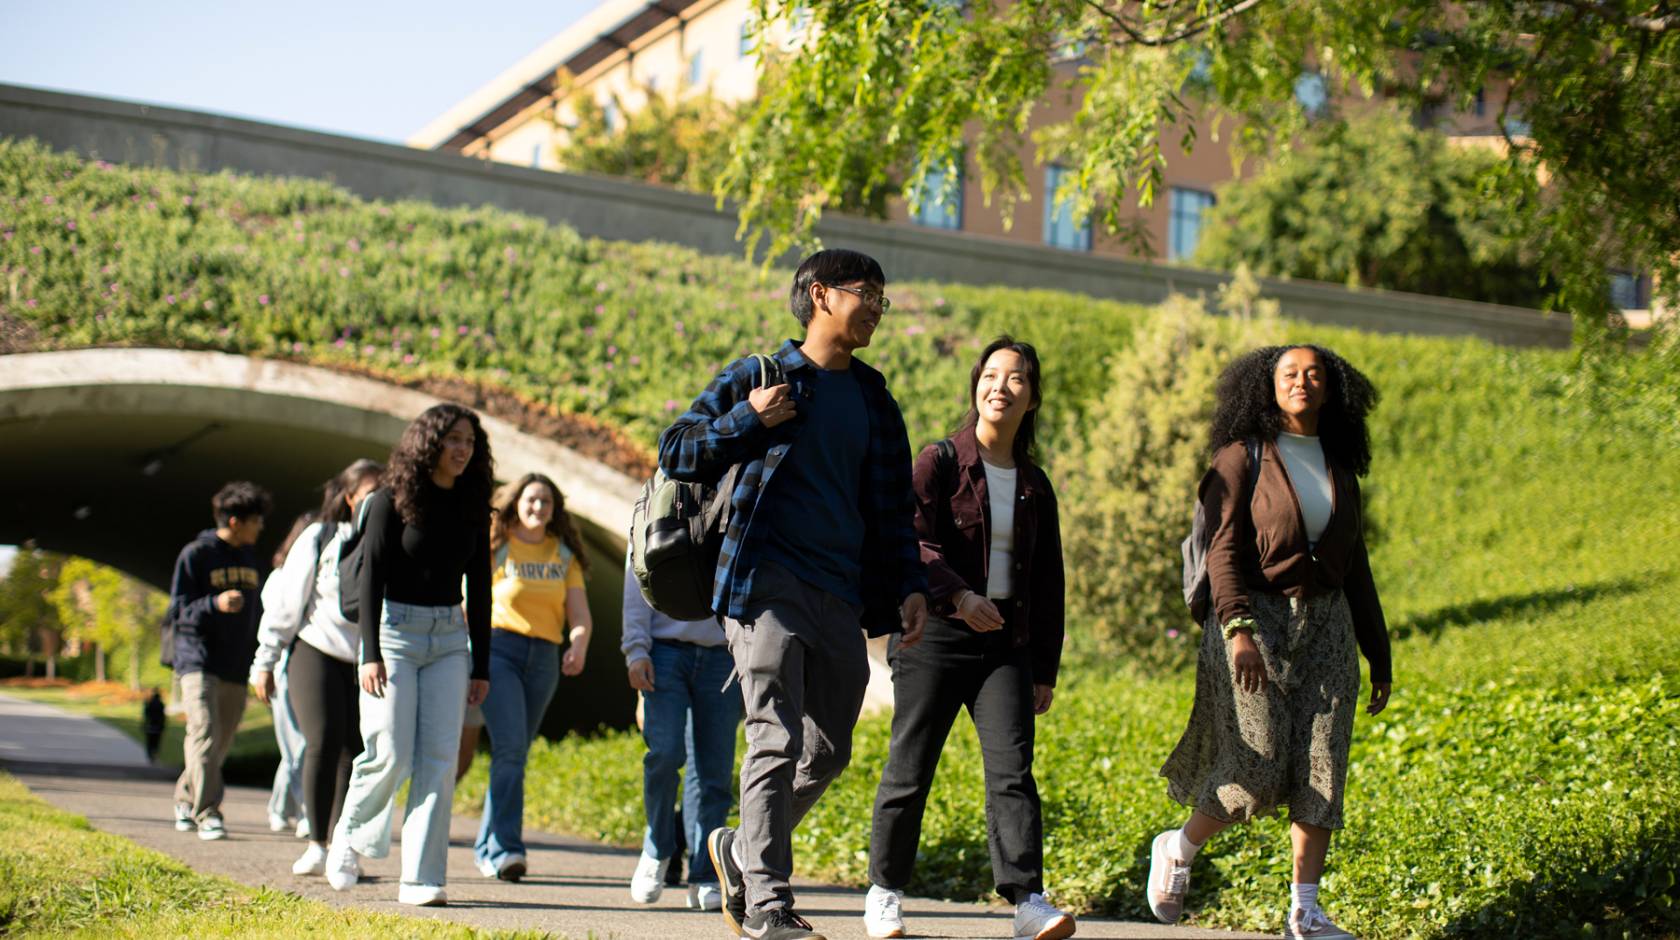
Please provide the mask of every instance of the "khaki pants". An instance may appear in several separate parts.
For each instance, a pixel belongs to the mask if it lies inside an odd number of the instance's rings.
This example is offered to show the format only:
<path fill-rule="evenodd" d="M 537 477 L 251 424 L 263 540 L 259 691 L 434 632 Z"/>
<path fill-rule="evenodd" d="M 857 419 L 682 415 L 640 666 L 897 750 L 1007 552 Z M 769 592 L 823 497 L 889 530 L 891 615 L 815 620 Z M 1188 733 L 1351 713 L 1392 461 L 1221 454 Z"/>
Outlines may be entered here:
<path fill-rule="evenodd" d="M 246 704 L 246 685 L 242 682 L 230 682 L 204 672 L 193 672 L 179 676 L 181 696 L 186 715 L 186 727 L 183 745 L 184 768 L 175 788 L 175 802 L 190 805 L 194 820 L 203 820 L 208 814 L 218 813 L 224 790 L 222 766 L 232 743 Z"/>

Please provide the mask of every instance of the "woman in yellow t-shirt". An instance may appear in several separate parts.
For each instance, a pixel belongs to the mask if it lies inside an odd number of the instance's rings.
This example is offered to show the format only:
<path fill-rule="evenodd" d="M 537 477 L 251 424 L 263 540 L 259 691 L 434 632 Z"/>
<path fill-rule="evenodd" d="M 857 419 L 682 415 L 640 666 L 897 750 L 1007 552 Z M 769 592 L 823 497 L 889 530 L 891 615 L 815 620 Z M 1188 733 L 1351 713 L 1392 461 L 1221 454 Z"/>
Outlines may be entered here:
<path fill-rule="evenodd" d="M 482 707 L 491 753 L 490 780 L 475 848 L 477 868 L 487 877 L 516 882 L 528 871 L 522 834 L 524 779 L 528 752 L 562 673 L 574 677 L 583 671 L 592 624 L 583 577 L 587 564 L 581 540 L 565 508 L 562 494 L 550 478 L 532 472 L 498 492 L 491 526 L 492 588 L 490 691 Z"/>

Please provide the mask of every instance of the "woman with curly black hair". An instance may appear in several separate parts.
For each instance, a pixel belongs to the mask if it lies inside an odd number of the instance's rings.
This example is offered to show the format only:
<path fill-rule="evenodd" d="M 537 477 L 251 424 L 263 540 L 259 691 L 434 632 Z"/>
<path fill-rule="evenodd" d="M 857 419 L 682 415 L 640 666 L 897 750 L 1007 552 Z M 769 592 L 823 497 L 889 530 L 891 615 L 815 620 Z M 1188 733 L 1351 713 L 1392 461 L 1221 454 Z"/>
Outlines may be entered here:
<path fill-rule="evenodd" d="M 402 842 L 400 903 L 432 906 L 446 903 L 444 887 L 456 754 L 466 706 L 481 704 L 488 691 L 491 597 L 489 531 L 493 465 L 486 435 L 474 411 L 448 403 L 431 407 L 409 425 L 390 457 L 382 488 L 366 499 L 359 602 L 361 721 L 364 749 L 357 758 L 326 866 L 329 884 L 341 891 L 355 884 L 360 874 L 357 854 L 378 858 L 388 854 L 394 793 L 406 777 L 410 783 Z"/>
<path fill-rule="evenodd" d="M 1374 716 L 1386 706 L 1391 688 L 1390 653 L 1385 621 L 1369 567 L 1357 479 L 1369 470 L 1370 452 L 1366 418 L 1378 396 L 1365 376 L 1333 352 L 1317 346 L 1277 346 L 1257 349 L 1231 364 L 1219 381 L 1211 437 L 1212 465 L 1200 484 L 1199 498 L 1213 531 L 1206 558 L 1211 604 L 1203 625 L 1193 709 L 1183 737 L 1161 770 L 1172 798 L 1194 810 L 1184 827 L 1160 833 L 1154 840 L 1146 900 L 1159 920 L 1176 923 L 1182 913 L 1193 858 L 1207 839 L 1228 826 L 1289 807 L 1293 848 L 1293 876 L 1286 936 L 1327 940 L 1349 937 L 1329 920 L 1317 903 L 1317 890 L 1332 832 L 1343 825 L 1342 803 L 1354 717 L 1360 691 L 1359 652 L 1370 664 L 1372 690 L 1367 712 Z"/>

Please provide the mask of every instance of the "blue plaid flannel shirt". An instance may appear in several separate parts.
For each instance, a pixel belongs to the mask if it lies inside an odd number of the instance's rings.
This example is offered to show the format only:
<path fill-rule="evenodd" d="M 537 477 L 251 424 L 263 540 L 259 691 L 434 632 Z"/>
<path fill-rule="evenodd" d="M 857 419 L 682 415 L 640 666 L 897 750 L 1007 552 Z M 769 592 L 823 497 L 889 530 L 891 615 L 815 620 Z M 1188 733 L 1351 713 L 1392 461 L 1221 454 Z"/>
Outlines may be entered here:
<path fill-rule="evenodd" d="M 806 420 L 797 403 L 808 398 L 814 386 L 813 365 L 790 339 L 774 354 L 797 405 L 795 418 L 775 428 L 765 428 L 747 399 L 760 370 L 750 356 L 728 364 L 678 420 L 660 435 L 658 463 L 668 478 L 714 484 L 736 463 L 744 464 L 731 499 L 731 512 L 714 579 L 713 610 L 722 615 L 740 619 L 751 593 L 758 553 L 766 528 L 756 516 L 762 494 Z M 928 585 L 915 529 L 911 454 L 902 415 L 880 372 L 854 358 L 850 367 L 863 392 L 870 421 L 869 445 L 860 495 L 865 529 L 861 593 L 865 604 L 861 624 L 871 637 L 900 630 L 899 604 L 912 593 L 927 593 Z"/>

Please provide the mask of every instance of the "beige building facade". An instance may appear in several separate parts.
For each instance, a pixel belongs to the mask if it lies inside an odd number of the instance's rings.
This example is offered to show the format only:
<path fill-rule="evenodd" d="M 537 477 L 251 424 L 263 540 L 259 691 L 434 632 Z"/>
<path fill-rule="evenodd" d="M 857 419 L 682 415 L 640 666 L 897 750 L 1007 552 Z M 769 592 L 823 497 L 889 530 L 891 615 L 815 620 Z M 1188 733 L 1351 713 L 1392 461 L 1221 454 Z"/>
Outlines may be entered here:
<path fill-rule="evenodd" d="M 757 62 L 753 0 L 604 0 L 592 12 L 410 138 L 409 145 L 537 168 L 559 170 L 555 151 L 571 115 L 563 97 L 570 91 L 594 97 L 614 121 L 617 110 L 642 108 L 650 94 L 673 96 L 697 94 L 704 90 L 725 101 L 742 101 L 756 94 Z M 1103 255 L 1137 257 L 1133 246 L 1086 223 L 1076 225 L 1067 207 L 1053 204 L 1061 168 L 1038 164 L 1030 143 L 1021 150 L 1029 190 L 1008 224 L 996 206 L 986 206 L 979 178 L 970 172 L 952 180 L 936 175 L 922 182 L 928 192 L 947 191 L 946 199 L 924 198 L 914 213 L 902 198 L 889 206 L 890 217 L 900 222 Z M 1163 185 L 1151 207 L 1137 208 L 1134 193 L 1103 195 L 1127 200 L 1129 213 L 1140 220 L 1157 262 L 1185 263 L 1195 251 L 1203 226 L 1204 212 L 1215 204 L 1217 188 L 1250 168 L 1232 163 L 1230 121 L 1217 138 L 1205 121 L 1191 154 L 1169 147 Z M 1492 85 L 1469 109 L 1425 113 L 1419 120 L 1470 147 L 1504 140 L 1497 119 L 1504 88 Z M 1623 309 L 1641 309 L 1649 304 L 1650 282 L 1636 272 L 1612 272 L 1612 292 Z M 1297 97 L 1308 110 L 1336 105 L 1322 79 L 1308 72 L 1295 82 Z M 800 42 L 809 23 L 796 12 L 792 22 L 778 22 L 763 40 L 790 49 Z M 1077 99 L 1058 93 L 1034 111 L 1035 126 L 1062 120 L 1072 114 Z M 1080 61 L 1068 59 L 1056 67 L 1071 85 Z"/>

